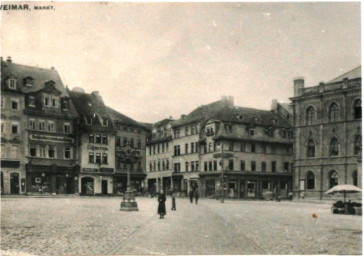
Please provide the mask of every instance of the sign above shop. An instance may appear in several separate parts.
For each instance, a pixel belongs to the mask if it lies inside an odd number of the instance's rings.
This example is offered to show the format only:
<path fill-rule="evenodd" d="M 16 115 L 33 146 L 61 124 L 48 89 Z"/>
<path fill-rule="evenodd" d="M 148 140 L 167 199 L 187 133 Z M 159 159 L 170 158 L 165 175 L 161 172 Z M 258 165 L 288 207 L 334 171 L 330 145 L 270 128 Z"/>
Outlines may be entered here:
<path fill-rule="evenodd" d="M 74 143 L 74 139 L 73 138 L 57 136 L 50 135 L 36 134 L 30 134 L 29 137 L 32 140 L 50 141 L 52 142 L 69 143 Z"/>
<path fill-rule="evenodd" d="M 106 147 L 96 146 L 92 145 L 88 145 L 87 148 L 93 150 L 102 150 L 106 151 L 109 149 Z"/>

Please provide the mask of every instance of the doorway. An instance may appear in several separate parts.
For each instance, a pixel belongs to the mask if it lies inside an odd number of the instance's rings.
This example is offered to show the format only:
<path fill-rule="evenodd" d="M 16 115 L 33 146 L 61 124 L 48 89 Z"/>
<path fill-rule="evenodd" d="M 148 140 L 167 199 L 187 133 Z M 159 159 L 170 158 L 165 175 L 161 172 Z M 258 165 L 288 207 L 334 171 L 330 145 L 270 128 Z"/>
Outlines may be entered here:
<path fill-rule="evenodd" d="M 247 181 L 247 197 L 255 197 L 256 195 L 256 182 L 252 181 Z"/>
<path fill-rule="evenodd" d="M 19 194 L 19 173 L 11 173 L 10 176 L 10 191 L 11 189 L 10 193 L 13 194 Z"/>
<path fill-rule="evenodd" d="M 107 195 L 108 193 L 108 181 L 106 180 L 102 180 L 102 193 L 103 195 Z"/>
<path fill-rule="evenodd" d="M 69 194 L 73 194 L 74 192 L 74 177 L 67 177 L 66 180 L 66 193 Z"/>
<path fill-rule="evenodd" d="M 84 195 L 93 195 L 94 193 L 94 179 L 90 177 L 85 177 L 81 179 L 81 194 Z"/>

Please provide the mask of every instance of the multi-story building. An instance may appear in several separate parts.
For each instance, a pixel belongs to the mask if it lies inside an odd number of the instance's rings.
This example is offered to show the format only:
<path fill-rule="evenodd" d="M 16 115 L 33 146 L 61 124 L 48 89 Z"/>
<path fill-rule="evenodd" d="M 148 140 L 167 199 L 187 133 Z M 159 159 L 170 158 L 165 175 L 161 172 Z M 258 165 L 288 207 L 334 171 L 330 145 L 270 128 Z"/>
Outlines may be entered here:
<path fill-rule="evenodd" d="M 148 192 L 152 194 L 160 192 L 161 188 L 168 193 L 174 186 L 172 176 L 173 172 L 172 157 L 173 153 L 172 132 L 172 128 L 173 118 L 167 118 L 156 123 L 152 125 L 151 129 L 151 133 L 148 139 L 147 144 L 147 155 L 146 159 L 147 171 L 147 182 Z"/>
<path fill-rule="evenodd" d="M 115 171 L 115 129 L 112 120 L 109 115 L 106 107 L 99 93 L 95 91 L 90 94 L 86 93 L 80 88 L 74 88 L 69 94 L 73 102 L 80 117 L 79 122 L 79 142 L 78 146 L 80 158 L 79 156 L 80 173 L 78 181 L 79 190 L 82 195 L 105 195 L 113 193 L 113 178 Z"/>
<path fill-rule="evenodd" d="M 14 194 L 25 193 L 25 179 L 26 175 L 25 170 L 26 159 L 23 145 L 24 141 L 24 132 L 25 128 L 24 115 L 24 94 L 22 93 L 23 81 L 15 74 L 11 71 L 14 65 L 9 57 L 5 63 L 1 58 L 1 194 Z"/>
<path fill-rule="evenodd" d="M 129 167 L 131 188 L 140 193 L 146 186 L 145 182 L 146 172 L 146 137 L 148 129 L 142 124 L 112 109 L 107 106 L 107 111 L 112 120 L 116 130 L 115 149 L 115 163 L 116 163 L 113 183 L 114 185 L 114 193 L 121 193 L 125 191 L 127 187 L 127 174 L 129 166 L 123 163 L 123 151 L 125 150 L 125 146 L 129 143 L 132 150 L 137 152 L 137 160 L 135 164 Z"/>
<path fill-rule="evenodd" d="M 76 160 L 76 138 L 75 134 L 78 115 L 69 99 L 68 94 L 55 68 L 47 69 L 16 64 L 8 61 L 2 65 L 2 69 L 4 81 L 17 90 L 21 95 L 17 104 L 21 107 L 23 112 L 21 120 L 16 121 L 20 124 L 17 129 L 13 123 L 11 130 L 13 134 L 16 129 L 23 137 L 18 152 L 21 152 L 24 157 L 26 176 L 21 178 L 21 190 L 30 193 L 77 193 L 77 185 L 78 168 Z M 14 109 L 15 101 L 12 100 L 11 109 Z M 16 120 L 13 116 L 12 115 L 11 120 Z"/>
<path fill-rule="evenodd" d="M 304 79 L 300 78 L 294 80 L 294 97 L 291 98 L 294 110 L 294 127 L 295 131 L 294 154 L 294 191 L 295 197 L 303 197 L 323 198 L 327 197 L 324 192 L 336 185 L 341 184 L 353 184 L 361 187 L 361 168 L 358 168 L 358 161 L 361 156 L 362 139 L 361 130 L 362 115 L 361 108 L 361 66 L 360 66 L 326 83 L 321 83 L 315 86 L 304 88 Z"/>

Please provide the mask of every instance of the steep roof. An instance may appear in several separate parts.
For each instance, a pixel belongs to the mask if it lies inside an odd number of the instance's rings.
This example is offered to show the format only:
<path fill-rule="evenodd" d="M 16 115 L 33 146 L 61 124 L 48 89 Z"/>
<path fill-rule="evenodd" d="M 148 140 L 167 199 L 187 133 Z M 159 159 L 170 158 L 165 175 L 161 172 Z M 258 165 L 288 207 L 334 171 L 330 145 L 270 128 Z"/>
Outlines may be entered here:
<path fill-rule="evenodd" d="M 93 116 L 94 114 L 105 117 L 108 117 L 108 113 L 106 107 L 103 102 L 98 99 L 96 95 L 82 92 L 73 91 L 69 91 L 69 94 L 77 110 L 77 111 L 80 115 L 84 115 Z"/>
<path fill-rule="evenodd" d="M 284 119 L 278 115 L 270 111 L 228 105 L 224 100 L 220 100 L 206 105 L 200 106 L 185 117 L 178 120 L 174 122 L 173 126 L 176 127 L 196 122 L 205 122 L 211 119 L 219 120 L 224 122 L 252 124 L 260 125 L 264 126 L 281 127 L 291 127 L 289 123 Z M 273 118 L 277 121 L 274 123 Z M 257 121 L 253 120 L 257 117 Z"/>
<path fill-rule="evenodd" d="M 121 123 L 124 124 L 136 127 L 147 130 L 148 129 L 144 124 L 140 123 L 125 115 L 111 108 L 106 106 L 106 108 L 107 112 L 113 121 L 116 121 Z"/>
<path fill-rule="evenodd" d="M 173 119 L 167 118 L 165 119 L 164 119 L 160 121 L 157 121 L 159 122 L 153 124 L 153 127 L 156 128 L 163 127 L 170 123 L 174 121 Z"/>
<path fill-rule="evenodd" d="M 348 78 L 349 80 L 357 78 L 361 78 L 361 65 L 343 74 L 328 82 L 329 83 L 337 82 L 341 81 L 345 78 Z"/>

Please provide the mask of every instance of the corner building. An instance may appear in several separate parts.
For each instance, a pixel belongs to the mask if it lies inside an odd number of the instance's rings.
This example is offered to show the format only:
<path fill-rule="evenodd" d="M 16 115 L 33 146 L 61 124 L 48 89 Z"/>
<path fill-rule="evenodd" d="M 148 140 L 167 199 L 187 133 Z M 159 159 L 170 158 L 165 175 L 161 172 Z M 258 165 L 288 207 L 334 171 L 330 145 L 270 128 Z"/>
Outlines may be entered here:
<path fill-rule="evenodd" d="M 361 187 L 361 159 L 362 137 L 361 133 L 362 129 L 361 124 L 362 120 L 361 99 L 361 66 L 360 66 L 326 83 L 321 83 L 315 86 L 305 88 L 303 78 L 294 79 L 294 95 L 291 99 L 294 111 L 294 127 L 295 131 L 294 154 L 294 196 L 297 198 L 308 197 L 322 199 L 332 196 L 325 195 L 325 191 L 338 184 L 352 184 Z"/>

